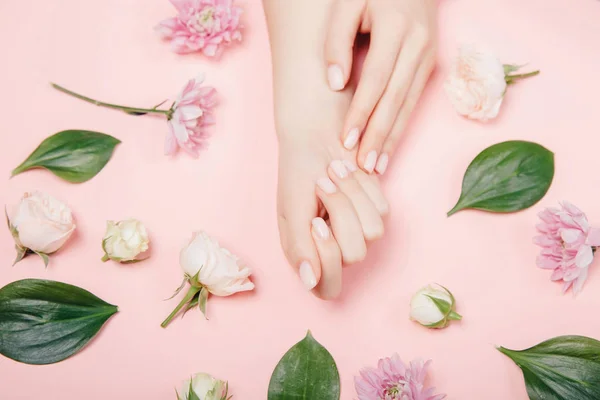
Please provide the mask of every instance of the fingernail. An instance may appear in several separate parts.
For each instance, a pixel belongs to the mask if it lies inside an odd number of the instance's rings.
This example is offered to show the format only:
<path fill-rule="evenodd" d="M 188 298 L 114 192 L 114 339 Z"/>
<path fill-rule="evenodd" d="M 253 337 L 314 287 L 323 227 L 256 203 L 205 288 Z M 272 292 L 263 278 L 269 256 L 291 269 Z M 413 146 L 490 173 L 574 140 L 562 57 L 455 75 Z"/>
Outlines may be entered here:
<path fill-rule="evenodd" d="M 357 171 L 357 166 L 353 163 L 349 161 L 345 160 L 343 160 L 343 162 L 345 166 L 350 172 L 354 172 Z"/>
<path fill-rule="evenodd" d="M 332 90 L 337 91 L 344 89 L 344 78 L 342 69 L 337 65 L 332 65 L 328 67 L 328 77 L 329 85 Z"/>
<path fill-rule="evenodd" d="M 377 153 L 374 149 L 367 154 L 364 164 L 364 169 L 370 173 L 374 170 L 377 160 Z"/>
<path fill-rule="evenodd" d="M 384 153 L 385 154 L 380 155 L 379 157 L 375 168 L 378 173 L 382 174 L 386 171 L 388 164 L 389 159 L 388 155 Z"/>
<path fill-rule="evenodd" d="M 353 128 L 351 129 L 350 129 L 345 140 L 344 141 L 344 147 L 349 150 L 351 150 L 355 146 L 357 142 L 359 137 L 359 133 L 360 133 L 358 128 Z"/>
<path fill-rule="evenodd" d="M 309 262 L 303 261 L 300 265 L 299 270 L 299 274 L 302 281 L 307 289 L 307 290 L 311 290 L 315 287 L 317 283 L 315 275 L 313 270 Z"/>
<path fill-rule="evenodd" d="M 312 220 L 312 227 L 318 238 L 323 239 L 328 239 L 330 235 L 329 229 L 326 223 L 322 218 L 318 217 Z"/>
<path fill-rule="evenodd" d="M 317 184 L 325 193 L 330 194 L 335 193 L 337 189 L 336 188 L 335 184 L 328 178 L 320 178 L 317 180 Z"/>
<path fill-rule="evenodd" d="M 342 161 L 338 160 L 333 160 L 330 165 L 335 174 L 341 179 L 345 179 L 348 175 L 348 171 L 344 165 Z"/>

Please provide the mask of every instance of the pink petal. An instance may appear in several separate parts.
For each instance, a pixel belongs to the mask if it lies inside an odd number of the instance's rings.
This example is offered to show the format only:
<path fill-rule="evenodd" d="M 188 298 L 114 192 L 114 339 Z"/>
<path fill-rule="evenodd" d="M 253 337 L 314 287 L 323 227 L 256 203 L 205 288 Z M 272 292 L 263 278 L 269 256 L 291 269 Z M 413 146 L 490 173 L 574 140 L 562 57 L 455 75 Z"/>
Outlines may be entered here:
<path fill-rule="evenodd" d="M 562 229 L 560 232 L 562 240 L 567 243 L 573 243 L 577 241 L 583 234 L 582 230 L 576 229 Z"/>
<path fill-rule="evenodd" d="M 583 245 L 579 247 L 579 249 L 575 258 L 575 262 L 578 268 L 585 268 L 589 266 L 593 260 L 593 252 L 591 246 Z"/>
<path fill-rule="evenodd" d="M 587 239 L 586 240 L 586 244 L 592 246 L 600 246 L 600 229 L 596 228 L 591 228 L 588 233 Z"/>

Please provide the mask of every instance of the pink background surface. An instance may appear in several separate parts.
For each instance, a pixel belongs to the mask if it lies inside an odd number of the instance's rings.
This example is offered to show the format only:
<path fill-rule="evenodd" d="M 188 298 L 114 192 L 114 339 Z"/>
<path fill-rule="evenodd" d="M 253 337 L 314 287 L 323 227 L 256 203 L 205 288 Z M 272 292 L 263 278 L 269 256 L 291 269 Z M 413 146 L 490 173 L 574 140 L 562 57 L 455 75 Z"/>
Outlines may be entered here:
<path fill-rule="evenodd" d="M 236 399 L 265 400 L 270 374 L 283 353 L 309 330 L 336 358 L 342 381 L 342 400 L 354 398 L 353 377 L 362 366 L 375 365 L 378 358 L 398 352 L 405 361 L 418 356 L 433 359 L 431 382 L 450 399 L 527 400 L 520 370 L 493 347 L 524 348 L 561 334 L 600 335 L 600 269 L 596 262 L 581 296 L 561 295 L 560 285 L 549 282 L 549 272 L 535 268 L 536 247 L 531 243 L 538 210 L 567 198 L 585 210 L 593 224 L 600 224 L 598 157 L 600 118 L 597 105 L 600 27 L 600 2 L 592 0 L 447 0 L 441 3 L 441 63 L 386 177 L 385 189 L 392 205 L 385 238 L 371 248 L 366 262 L 345 270 L 343 298 L 335 302 L 323 302 L 306 293 L 279 248 L 275 209 L 277 147 L 272 118 L 270 63 L 267 34 L 259 0 L 245 0 L 246 31 L 243 44 L 225 53 L 220 63 L 197 56 L 176 56 L 151 31 L 156 22 L 175 13 L 167 0 L 66 0 L 44 1 L 1 0 L 0 47 L 2 51 L 0 117 L 0 191 L 2 203 L 15 202 L 24 191 L 40 189 L 69 202 L 78 223 L 77 236 L 44 267 L 40 259 L 31 256 L 13 268 L 14 249 L 9 231 L 0 229 L 0 285 L 30 277 L 58 280 L 84 287 L 121 309 L 89 347 L 69 360 L 52 366 L 28 366 L 0 357 L 0 398 L 10 400 L 37 399 L 174 399 L 174 387 L 191 374 L 205 370 L 228 381 Z M 488 145 L 510 139 L 535 140 L 556 152 L 555 183 L 540 204 L 524 212 L 503 216 L 467 211 L 447 219 L 445 213 L 457 199 L 464 170 L 475 155 Z M 183 154 L 171 159 L 161 154 L 166 124 L 158 118 L 132 116 L 91 106 L 50 89 L 49 80 L 99 99 L 136 106 L 150 106 L 174 95 L 188 79 L 203 71 L 221 95 L 211 147 L 196 161 Z M 253 266 L 256 292 L 209 301 L 209 322 L 194 310 L 165 330 L 158 325 L 178 301 L 164 301 L 182 281 L 177 255 L 194 230 L 206 229 Z M 510 88 L 499 119 L 485 126 L 457 117 L 442 91 L 443 76 L 457 44 L 466 40 L 492 48 L 505 63 L 527 63 L 543 71 L 540 76 Z M 32 171 L 8 180 L 9 173 L 48 135 L 72 127 L 110 133 L 123 141 L 104 170 L 89 183 L 70 185 L 44 171 Z M 143 220 L 151 233 L 153 256 L 148 262 L 126 266 L 100 262 L 105 220 L 131 217 Z M 408 302 L 414 290 L 434 280 L 452 289 L 465 320 L 442 331 L 428 331 L 408 321 Z"/>

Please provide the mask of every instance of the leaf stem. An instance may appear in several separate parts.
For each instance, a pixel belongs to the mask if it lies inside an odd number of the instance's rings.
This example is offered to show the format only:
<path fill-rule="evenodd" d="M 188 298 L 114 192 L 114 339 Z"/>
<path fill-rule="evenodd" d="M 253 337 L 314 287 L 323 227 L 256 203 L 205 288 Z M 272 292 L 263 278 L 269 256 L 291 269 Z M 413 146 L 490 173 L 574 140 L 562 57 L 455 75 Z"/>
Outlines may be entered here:
<path fill-rule="evenodd" d="M 162 110 L 154 108 L 149 109 L 123 106 L 104 102 L 96 100 L 80 94 L 74 92 L 54 83 L 51 83 L 52 87 L 59 91 L 69 95 L 97 106 L 120 110 L 129 113 L 141 113 L 139 114 L 152 113 L 161 114 L 169 116 L 172 114 L 172 110 Z"/>
<path fill-rule="evenodd" d="M 195 295 L 202 289 L 195 286 L 191 286 L 186 294 L 179 304 L 175 308 L 167 318 L 161 323 L 161 327 L 165 328 L 177 314 L 188 302 L 192 300 Z"/>

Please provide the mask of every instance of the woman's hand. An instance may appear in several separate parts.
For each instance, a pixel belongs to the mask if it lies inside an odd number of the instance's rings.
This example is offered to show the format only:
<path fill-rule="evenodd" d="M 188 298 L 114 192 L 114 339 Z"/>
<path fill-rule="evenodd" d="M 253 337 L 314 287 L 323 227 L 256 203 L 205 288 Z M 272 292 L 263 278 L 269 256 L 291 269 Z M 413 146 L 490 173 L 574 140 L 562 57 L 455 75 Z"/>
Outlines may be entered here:
<path fill-rule="evenodd" d="M 370 44 L 356 91 L 344 123 L 341 140 L 347 149 L 353 149 L 360 142 L 357 160 L 359 166 L 369 173 L 375 171 L 381 174 L 385 172 L 389 158 L 397 143 L 435 65 L 436 49 L 436 20 L 437 0 L 335 0 L 332 10 L 325 45 L 325 57 L 327 65 L 327 78 L 331 89 L 337 91 L 344 89 L 348 83 L 352 68 L 354 43 L 358 33 L 370 33 Z"/>

